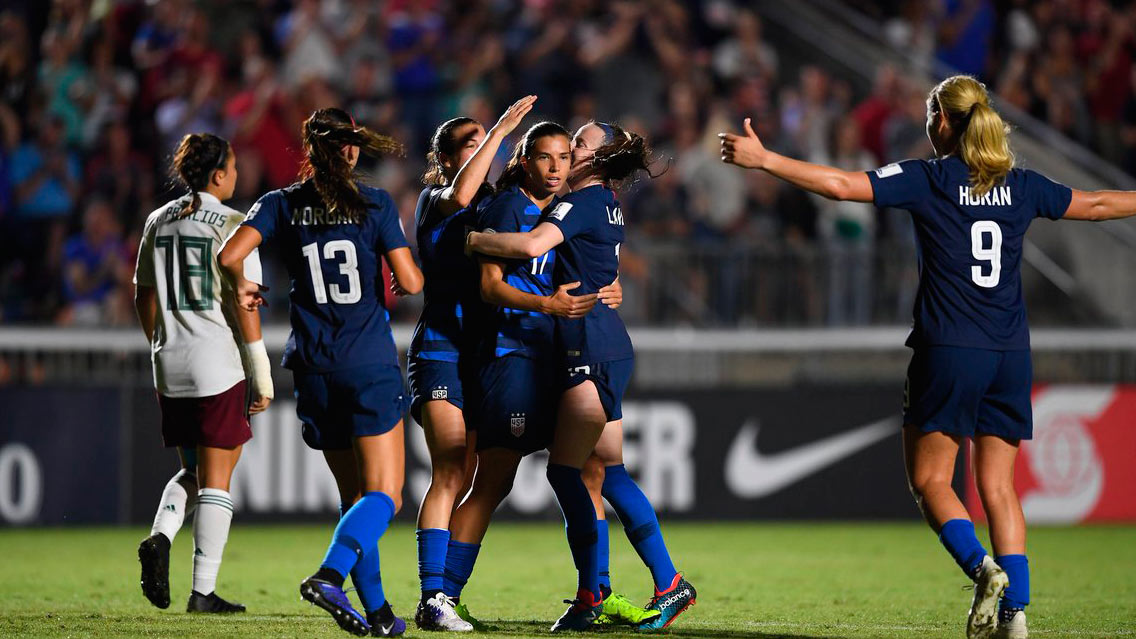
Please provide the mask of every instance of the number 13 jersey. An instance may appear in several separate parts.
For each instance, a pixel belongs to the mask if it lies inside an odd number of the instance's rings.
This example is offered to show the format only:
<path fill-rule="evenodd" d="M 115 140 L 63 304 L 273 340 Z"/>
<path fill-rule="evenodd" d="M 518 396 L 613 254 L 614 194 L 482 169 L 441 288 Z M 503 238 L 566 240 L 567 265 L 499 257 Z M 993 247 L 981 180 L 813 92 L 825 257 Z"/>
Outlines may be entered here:
<path fill-rule="evenodd" d="M 285 349 L 283 365 L 290 369 L 314 372 L 328 372 L 372 364 L 398 365 L 397 353 L 391 332 L 385 301 L 386 282 L 382 279 L 382 258 L 385 253 L 408 246 L 394 202 L 386 191 L 357 184 L 367 208 L 357 214 L 330 212 L 310 180 L 267 193 L 253 205 L 244 224 L 257 230 L 265 243 L 271 239 L 276 242 L 291 280 L 290 301 L 290 322 L 292 330 Z"/>
<path fill-rule="evenodd" d="M 223 300 L 223 281 L 216 258 L 222 243 L 245 218 L 244 214 L 225 206 L 211 194 L 199 191 L 201 205 L 193 214 L 181 215 L 190 202 L 188 195 L 168 203 L 148 216 L 138 252 L 134 284 L 156 289 L 157 313 L 151 347 L 155 387 L 160 394 L 169 397 L 207 397 L 226 391 L 245 378 L 236 325 L 228 321 L 229 310 Z M 261 270 L 258 253 L 254 252 L 245 261 L 245 274 L 248 279 L 261 283 Z"/>
<path fill-rule="evenodd" d="M 913 216 L 919 259 L 920 279 L 914 307 L 914 324 L 907 346 L 952 346 L 1006 351 L 1029 350 L 1030 344 L 1020 270 L 1024 236 L 1031 222 L 1038 217 L 1058 219 L 1064 215 L 1073 196 L 1070 189 L 1032 170 L 1012 169 L 1001 182 L 980 197 L 973 194 L 968 167 L 956 156 L 936 160 L 909 160 L 868 172 L 876 206 L 907 209 Z"/>

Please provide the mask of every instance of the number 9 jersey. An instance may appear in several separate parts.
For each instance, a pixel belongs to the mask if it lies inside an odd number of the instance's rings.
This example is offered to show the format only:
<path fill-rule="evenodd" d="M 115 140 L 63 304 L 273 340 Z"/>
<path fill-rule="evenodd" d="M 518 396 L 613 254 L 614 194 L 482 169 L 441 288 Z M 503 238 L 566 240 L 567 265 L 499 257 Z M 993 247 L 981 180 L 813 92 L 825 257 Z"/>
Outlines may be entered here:
<path fill-rule="evenodd" d="M 155 386 L 159 393 L 170 398 L 207 397 L 219 394 L 245 379 L 235 326 L 228 323 L 222 295 L 223 284 L 216 258 L 223 242 L 246 216 L 226 206 L 208 192 L 199 192 L 200 207 L 190 215 L 182 215 L 190 201 L 190 196 L 171 201 L 148 216 L 139 248 L 134 281 L 136 285 L 156 289 L 157 313 L 151 347 Z M 245 261 L 245 277 L 258 283 L 262 280 L 258 252 L 254 251 Z"/>
<path fill-rule="evenodd" d="M 913 217 L 919 254 L 920 279 L 914 307 L 914 324 L 907 346 L 949 346 L 1005 351 L 1029 351 L 1030 344 L 1020 270 L 1024 236 L 1031 222 L 1038 217 L 1058 219 L 1064 215 L 1073 196 L 1070 189 L 1032 170 L 1012 169 L 1003 181 L 979 197 L 972 192 L 968 167 L 956 156 L 936 160 L 909 160 L 868 172 L 877 206 L 907 209 Z"/>
<path fill-rule="evenodd" d="M 278 245 L 292 283 L 290 294 L 290 321 L 292 332 L 286 345 L 283 364 L 286 368 L 311 372 L 328 372 L 372 364 L 397 364 L 397 354 L 385 305 L 386 283 L 382 281 L 382 255 L 390 251 L 407 246 L 396 206 L 386 191 L 358 184 L 360 194 L 367 205 L 363 212 L 352 214 L 329 211 L 310 180 L 267 193 L 254 204 L 243 224 L 257 230 L 265 243 L 272 239 Z"/>

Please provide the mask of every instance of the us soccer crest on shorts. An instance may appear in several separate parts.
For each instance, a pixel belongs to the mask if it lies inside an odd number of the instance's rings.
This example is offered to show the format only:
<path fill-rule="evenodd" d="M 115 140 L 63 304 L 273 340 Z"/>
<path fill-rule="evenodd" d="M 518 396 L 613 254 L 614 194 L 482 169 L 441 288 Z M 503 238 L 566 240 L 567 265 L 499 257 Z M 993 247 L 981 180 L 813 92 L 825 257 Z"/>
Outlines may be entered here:
<path fill-rule="evenodd" d="M 438 386 L 433 389 L 431 394 L 432 400 L 444 400 L 448 398 L 448 386 Z"/>
<path fill-rule="evenodd" d="M 510 418 L 510 431 L 513 436 L 519 438 L 524 434 L 526 425 L 525 413 L 511 413 Z"/>

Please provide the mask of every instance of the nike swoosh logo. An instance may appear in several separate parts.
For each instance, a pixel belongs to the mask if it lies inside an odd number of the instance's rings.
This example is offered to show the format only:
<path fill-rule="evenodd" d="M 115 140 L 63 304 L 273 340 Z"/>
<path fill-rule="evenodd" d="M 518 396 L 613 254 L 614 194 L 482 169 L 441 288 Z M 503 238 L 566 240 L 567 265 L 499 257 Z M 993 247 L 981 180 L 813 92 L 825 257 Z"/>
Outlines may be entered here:
<path fill-rule="evenodd" d="M 379 627 L 382 636 L 390 635 L 389 634 L 393 629 L 395 624 L 393 622 L 388 626 L 380 624 Z"/>
<path fill-rule="evenodd" d="M 751 418 L 741 428 L 728 453 L 725 466 L 725 481 L 731 491 L 739 497 L 749 499 L 768 496 L 864 448 L 898 432 L 900 418 L 890 417 L 861 427 L 788 450 L 769 455 L 763 454 L 756 447 L 760 427 L 756 420 Z"/>

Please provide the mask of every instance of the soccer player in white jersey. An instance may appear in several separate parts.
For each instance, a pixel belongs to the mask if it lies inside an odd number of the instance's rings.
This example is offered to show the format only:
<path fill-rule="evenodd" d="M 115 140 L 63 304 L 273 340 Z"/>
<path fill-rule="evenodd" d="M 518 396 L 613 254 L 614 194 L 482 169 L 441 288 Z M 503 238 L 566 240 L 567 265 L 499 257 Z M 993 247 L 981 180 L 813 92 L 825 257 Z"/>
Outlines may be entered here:
<path fill-rule="evenodd" d="M 169 548 L 187 513 L 195 509 L 192 591 L 187 604 L 187 612 L 221 613 L 244 612 L 245 606 L 223 600 L 214 591 L 234 508 L 229 492 L 230 479 L 243 445 L 252 437 L 248 416 L 265 410 L 273 396 L 270 364 L 261 336 L 259 313 L 223 304 L 222 288 L 228 284 L 221 278 L 216 257 L 224 241 L 246 216 L 221 203 L 232 196 L 236 181 L 235 154 L 226 140 L 210 134 L 185 135 L 174 155 L 171 173 L 190 193 L 157 209 L 148 217 L 139 251 L 134 281 L 136 286 L 135 306 L 142 328 L 151 344 L 155 385 L 162 416 L 162 435 L 166 447 L 177 447 L 183 467 L 164 488 L 151 533 L 138 547 L 143 594 L 158 608 L 169 607 Z M 249 279 L 261 280 L 259 259 L 246 260 Z"/>

